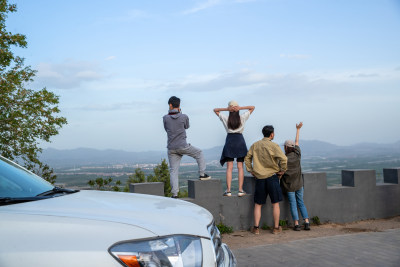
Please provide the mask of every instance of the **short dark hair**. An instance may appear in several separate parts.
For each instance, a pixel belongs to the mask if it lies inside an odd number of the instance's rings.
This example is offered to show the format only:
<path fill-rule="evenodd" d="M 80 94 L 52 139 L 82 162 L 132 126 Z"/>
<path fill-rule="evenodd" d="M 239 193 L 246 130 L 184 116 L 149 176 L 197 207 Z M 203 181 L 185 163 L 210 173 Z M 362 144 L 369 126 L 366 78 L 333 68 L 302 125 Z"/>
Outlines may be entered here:
<path fill-rule="evenodd" d="M 180 99 L 178 98 L 179 97 L 173 96 L 169 98 L 168 103 L 169 104 L 171 104 L 173 108 L 179 108 L 180 104 Z"/>
<path fill-rule="evenodd" d="M 274 127 L 271 125 L 267 125 L 263 127 L 262 132 L 264 137 L 270 137 L 273 132 L 274 134 Z"/>

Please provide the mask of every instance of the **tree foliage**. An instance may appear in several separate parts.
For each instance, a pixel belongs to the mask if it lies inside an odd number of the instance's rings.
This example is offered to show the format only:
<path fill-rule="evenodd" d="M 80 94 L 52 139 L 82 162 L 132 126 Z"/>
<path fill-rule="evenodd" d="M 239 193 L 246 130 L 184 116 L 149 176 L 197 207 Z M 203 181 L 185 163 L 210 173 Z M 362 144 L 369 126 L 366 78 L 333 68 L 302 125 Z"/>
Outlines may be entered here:
<path fill-rule="evenodd" d="M 161 163 L 156 166 L 153 170 L 154 174 L 151 174 L 147 176 L 147 181 L 150 182 L 163 182 L 164 184 L 164 195 L 166 196 L 170 196 L 171 187 L 170 182 L 170 174 L 168 166 L 166 159 L 163 159 Z"/>
<path fill-rule="evenodd" d="M 124 188 L 124 192 L 129 192 L 129 184 L 134 183 L 143 183 L 146 181 L 146 177 L 144 172 L 143 172 L 141 168 L 136 168 L 135 171 L 135 173 L 129 176 L 125 187 Z"/>
<path fill-rule="evenodd" d="M 36 72 L 29 66 L 24 66 L 24 59 L 15 55 L 12 50 L 13 47 L 17 47 L 26 48 L 27 44 L 25 35 L 19 34 L 13 34 L 7 31 L 5 23 L 8 13 L 16 12 L 16 5 L 8 4 L 8 0 L 0 0 L 0 151 L 1 155 L 13 160 L 21 160 L 24 166 L 51 182 L 55 181 L 55 176 L 52 169 L 47 165 L 42 163 L 39 159 L 39 154 L 43 151 L 39 146 L 41 141 L 49 142 L 51 137 L 58 134 L 59 129 L 67 122 L 66 118 L 56 116 L 60 111 L 58 107 L 59 100 L 58 96 L 44 88 L 40 90 L 34 90 L 26 88 L 28 83 L 32 82 Z"/>
<path fill-rule="evenodd" d="M 124 192 L 129 192 L 129 184 L 133 183 L 137 183 L 150 182 L 164 182 L 164 196 L 171 196 L 170 174 L 168 166 L 166 159 L 163 159 L 161 163 L 156 165 L 153 169 L 153 174 L 149 174 L 146 179 L 145 174 L 141 168 L 135 169 L 135 173 L 128 177 L 125 187 L 123 189 Z M 120 188 L 121 183 L 119 179 L 113 183 L 113 179 L 111 177 L 105 178 L 100 177 L 96 179 L 88 181 L 88 185 L 97 190 L 117 191 L 121 191 Z M 188 193 L 187 191 L 182 191 L 184 192 L 179 192 L 178 197 L 187 197 Z"/>
<path fill-rule="evenodd" d="M 118 180 L 113 183 L 113 178 L 109 177 L 110 178 L 104 178 L 100 177 L 93 180 L 89 180 L 88 185 L 92 187 L 97 190 L 106 191 L 120 191 L 120 188 L 121 182 Z"/>
<path fill-rule="evenodd" d="M 129 191 L 129 183 L 133 183 L 154 182 L 163 182 L 164 184 L 164 195 L 167 196 L 171 196 L 170 174 L 168 166 L 166 159 L 162 159 L 161 163 L 156 165 L 153 169 L 153 174 L 149 174 L 146 179 L 145 174 L 140 168 L 135 169 L 135 173 L 128 178 L 127 184 L 124 191 Z M 183 197 L 187 196 L 187 192 L 181 192 L 183 193 L 182 194 L 178 196 Z"/>

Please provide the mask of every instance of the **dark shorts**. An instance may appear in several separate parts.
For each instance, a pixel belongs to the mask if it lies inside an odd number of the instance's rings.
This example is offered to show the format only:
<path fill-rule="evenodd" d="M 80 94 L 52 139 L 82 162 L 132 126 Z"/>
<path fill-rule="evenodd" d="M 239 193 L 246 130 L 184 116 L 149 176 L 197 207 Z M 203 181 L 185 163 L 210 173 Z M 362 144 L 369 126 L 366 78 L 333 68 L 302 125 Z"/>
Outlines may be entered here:
<path fill-rule="evenodd" d="M 225 160 L 225 162 L 233 162 L 234 160 L 234 158 L 232 158 L 226 157 Z M 237 158 L 236 161 L 239 162 L 244 162 L 244 157 L 239 157 L 241 158 Z"/>
<path fill-rule="evenodd" d="M 271 200 L 272 204 L 280 202 L 283 200 L 282 191 L 279 183 L 279 179 L 277 175 L 274 175 L 270 177 L 265 179 L 256 179 L 255 191 L 254 196 L 254 202 L 257 204 L 262 205 L 266 203 L 267 196 L 269 195 Z"/>

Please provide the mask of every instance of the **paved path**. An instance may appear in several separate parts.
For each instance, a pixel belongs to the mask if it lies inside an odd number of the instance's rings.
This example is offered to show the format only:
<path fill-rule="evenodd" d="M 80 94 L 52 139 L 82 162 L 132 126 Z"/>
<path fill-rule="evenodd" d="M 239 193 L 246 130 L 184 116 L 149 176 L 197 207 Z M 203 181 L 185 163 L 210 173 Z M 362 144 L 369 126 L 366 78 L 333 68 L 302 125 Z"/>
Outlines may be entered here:
<path fill-rule="evenodd" d="M 373 232 L 307 239 L 292 241 L 287 243 L 277 244 L 271 244 L 241 249 L 233 250 L 237 259 L 239 267 L 244 266 L 275 266 L 284 267 L 307 266 L 322 266 L 326 267 L 331 266 L 391 266 L 400 267 L 400 229 L 395 229 L 382 232 Z"/>

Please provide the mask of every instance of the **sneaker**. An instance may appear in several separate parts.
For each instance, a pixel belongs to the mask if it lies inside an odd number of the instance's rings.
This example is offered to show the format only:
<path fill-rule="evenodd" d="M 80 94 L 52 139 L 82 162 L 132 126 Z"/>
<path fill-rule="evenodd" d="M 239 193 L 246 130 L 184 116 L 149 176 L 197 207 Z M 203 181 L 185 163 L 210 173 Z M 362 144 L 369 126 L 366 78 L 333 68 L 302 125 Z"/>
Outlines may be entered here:
<path fill-rule="evenodd" d="M 247 194 L 246 193 L 245 191 L 244 191 L 239 191 L 237 195 L 239 196 L 237 197 L 241 197 Z"/>
<path fill-rule="evenodd" d="M 310 223 L 305 223 L 304 228 L 304 230 L 311 230 L 310 227 Z"/>
<path fill-rule="evenodd" d="M 225 191 L 223 195 L 224 196 L 231 196 L 231 194 L 232 196 L 231 191 Z"/>
<path fill-rule="evenodd" d="M 295 231 L 300 231 L 301 230 L 301 226 L 299 225 L 295 225 L 293 229 Z"/>
<path fill-rule="evenodd" d="M 278 228 L 274 228 L 272 231 L 273 234 L 278 234 L 282 232 L 282 228 L 280 225 Z"/>
<path fill-rule="evenodd" d="M 198 177 L 200 178 L 198 179 L 203 180 L 207 180 L 211 179 L 211 176 L 207 175 L 209 174 L 205 174 Z"/>
<path fill-rule="evenodd" d="M 260 234 L 259 227 L 253 226 L 251 229 L 251 233 L 256 234 L 254 235 L 259 235 Z"/>
<path fill-rule="evenodd" d="M 172 195 L 171 198 L 173 198 L 177 199 L 179 197 L 176 195 Z"/>

